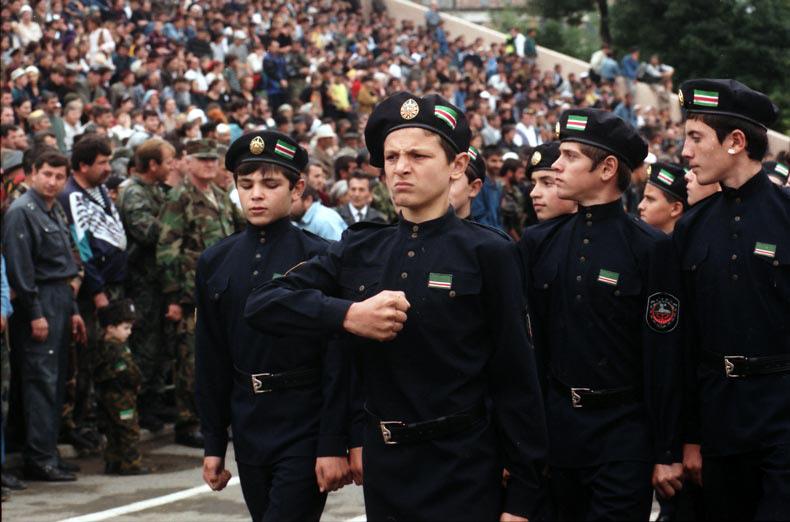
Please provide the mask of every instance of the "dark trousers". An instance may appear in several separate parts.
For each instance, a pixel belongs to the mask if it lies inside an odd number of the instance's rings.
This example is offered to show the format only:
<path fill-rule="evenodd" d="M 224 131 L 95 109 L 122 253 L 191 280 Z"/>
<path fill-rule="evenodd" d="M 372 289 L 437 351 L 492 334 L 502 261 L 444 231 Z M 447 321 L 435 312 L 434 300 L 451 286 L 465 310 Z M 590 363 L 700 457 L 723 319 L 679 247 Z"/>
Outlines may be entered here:
<path fill-rule="evenodd" d="M 552 467 L 550 483 L 558 520 L 579 521 L 612 520 L 648 521 L 651 513 L 653 491 L 651 481 L 653 465 L 645 462 L 622 461 L 605 463 L 597 466 L 580 468 L 560 468 Z"/>
<path fill-rule="evenodd" d="M 768 448 L 744 454 L 722 457 L 705 456 L 703 462 L 703 485 L 706 513 L 709 520 L 790 520 L 790 444 Z"/>
<path fill-rule="evenodd" d="M 243 495 L 253 522 L 304 522 L 319 521 L 328 495 L 320 493 L 315 474 L 315 457 L 287 457 L 270 466 L 259 466 L 237 462 Z"/>
<path fill-rule="evenodd" d="M 54 284 L 39 284 L 39 296 L 43 311 L 43 316 L 47 319 L 49 331 L 47 339 L 41 343 L 31 338 L 30 318 L 17 308 L 15 324 L 20 331 L 18 347 L 12 356 L 20 358 L 22 400 L 26 435 L 24 453 L 25 463 L 42 466 L 58 464 L 57 442 L 61 423 L 68 357 L 68 349 L 71 332 L 71 317 L 73 313 L 72 288 L 65 282 Z"/>

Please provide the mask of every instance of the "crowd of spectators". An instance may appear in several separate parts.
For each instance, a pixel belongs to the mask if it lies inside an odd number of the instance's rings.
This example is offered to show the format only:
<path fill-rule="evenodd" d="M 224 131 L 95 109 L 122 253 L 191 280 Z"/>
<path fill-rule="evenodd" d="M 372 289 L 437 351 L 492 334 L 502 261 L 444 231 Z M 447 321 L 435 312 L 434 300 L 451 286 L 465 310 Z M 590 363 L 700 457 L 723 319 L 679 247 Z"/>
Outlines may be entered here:
<path fill-rule="evenodd" d="M 95 133 L 111 140 L 111 176 L 105 184 L 111 195 L 117 194 L 134 169 L 135 148 L 151 138 L 161 137 L 175 148 L 175 168 L 166 183 L 174 187 L 187 172 L 183 152 L 188 141 L 211 138 L 223 149 L 245 132 L 265 127 L 292 135 L 311 155 L 307 176 L 308 188 L 293 218 L 300 225 L 335 240 L 346 226 L 360 220 L 392 221 L 397 216 L 378 169 L 370 167 L 364 145 L 364 126 L 375 104 L 389 95 L 405 89 L 418 95 L 436 92 L 467 112 L 473 135 L 472 143 L 486 158 L 489 188 L 480 198 L 487 198 L 486 215 L 473 216 L 517 236 L 532 217 L 524 164 L 534 146 L 552 139 L 560 112 L 573 106 L 610 109 L 640 130 L 657 159 L 679 162 L 683 136 L 682 127 L 670 119 L 667 93 L 672 92 L 672 70 L 655 56 L 643 64 L 635 48 L 619 64 L 607 47 L 593 55 L 589 74 L 565 73 L 560 65 L 544 70 L 537 65 L 536 31 L 524 35 L 513 29 L 504 44 L 492 44 L 449 32 L 434 5 L 423 20 L 396 21 L 378 1 L 367 14 L 356 0 L 234 0 L 201 0 L 190 2 L 135 0 L 17 0 L 3 3 L 0 49 L 2 168 L 2 207 L 25 180 L 38 154 L 53 148 L 68 156 L 81 136 Z M 633 104 L 633 81 L 649 82 L 660 93 L 656 107 Z M 233 197 L 232 179 L 219 167 L 215 183 Z"/>

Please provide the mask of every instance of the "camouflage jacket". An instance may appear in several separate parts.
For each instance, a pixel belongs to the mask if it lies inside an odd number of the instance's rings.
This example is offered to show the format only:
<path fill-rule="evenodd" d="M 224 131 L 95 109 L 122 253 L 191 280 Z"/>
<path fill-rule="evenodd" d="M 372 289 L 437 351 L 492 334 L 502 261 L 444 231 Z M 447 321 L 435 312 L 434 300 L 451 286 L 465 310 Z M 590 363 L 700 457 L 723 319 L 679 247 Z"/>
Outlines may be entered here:
<path fill-rule="evenodd" d="M 242 228 L 244 220 L 239 210 L 230 200 L 227 193 L 212 184 L 210 189 L 216 201 L 216 205 L 187 178 L 182 184 L 169 191 L 160 218 L 161 227 L 156 250 L 156 262 L 163 293 L 167 304 L 177 303 L 189 306 L 194 306 L 194 282 L 197 263 L 199 257 L 205 249 Z"/>
<path fill-rule="evenodd" d="M 128 239 L 129 271 L 131 277 L 139 276 L 147 280 L 155 280 L 157 247 L 161 228 L 160 219 L 160 213 L 165 201 L 165 194 L 157 183 L 150 184 L 135 176 L 130 179 L 129 183 L 119 195 L 117 204 Z"/>
<path fill-rule="evenodd" d="M 390 223 L 394 222 L 398 216 L 396 209 L 387 186 L 383 181 L 379 181 L 372 189 L 372 193 L 373 201 L 371 206 L 383 214 L 387 222 Z"/>

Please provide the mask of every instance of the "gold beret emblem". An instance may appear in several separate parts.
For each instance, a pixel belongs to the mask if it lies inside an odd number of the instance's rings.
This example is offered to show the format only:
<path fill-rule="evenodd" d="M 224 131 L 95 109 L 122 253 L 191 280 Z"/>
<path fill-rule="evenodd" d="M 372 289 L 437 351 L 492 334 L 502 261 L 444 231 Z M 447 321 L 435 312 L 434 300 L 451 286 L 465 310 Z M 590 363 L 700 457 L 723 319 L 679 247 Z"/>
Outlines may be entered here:
<path fill-rule="evenodd" d="M 414 118 L 418 115 L 419 111 L 419 107 L 415 99 L 407 99 L 402 105 L 400 109 L 400 114 L 403 119 L 410 120 Z"/>
<path fill-rule="evenodd" d="M 259 136 L 257 136 L 251 140 L 249 147 L 250 152 L 253 154 L 258 155 L 262 154 L 265 148 L 265 141 Z"/>
<path fill-rule="evenodd" d="M 540 152 L 539 151 L 535 151 L 532 156 L 531 160 L 531 164 L 532 166 L 536 166 L 541 160 L 542 156 Z"/>
<path fill-rule="evenodd" d="M 682 108 L 684 105 L 684 98 L 683 93 L 681 89 L 679 89 L 677 94 L 679 103 Z"/>
<path fill-rule="evenodd" d="M 651 175 L 652 171 L 652 165 L 648 164 L 646 168 L 646 173 L 648 177 Z"/>
<path fill-rule="evenodd" d="M 561 125 L 559 121 L 557 121 L 555 127 L 555 138 L 558 139 L 559 139 L 561 131 Z"/>

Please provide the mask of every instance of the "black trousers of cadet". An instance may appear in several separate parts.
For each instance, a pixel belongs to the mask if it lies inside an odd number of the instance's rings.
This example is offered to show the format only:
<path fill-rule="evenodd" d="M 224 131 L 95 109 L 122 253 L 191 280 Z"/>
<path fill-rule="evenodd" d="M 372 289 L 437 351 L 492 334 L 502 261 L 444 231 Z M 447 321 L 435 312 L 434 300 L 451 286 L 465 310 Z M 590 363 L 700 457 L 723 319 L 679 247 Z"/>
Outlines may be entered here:
<path fill-rule="evenodd" d="M 597 466 L 578 468 L 551 468 L 550 484 L 558 521 L 586 521 L 609 520 L 648 521 L 651 513 L 653 490 L 651 482 L 653 465 L 646 462 L 623 461 L 605 463 Z"/>
<path fill-rule="evenodd" d="M 790 445 L 781 445 L 744 454 L 722 457 L 705 456 L 703 460 L 703 488 L 707 520 L 790 520 Z"/>
<path fill-rule="evenodd" d="M 287 457 L 270 466 L 259 466 L 237 462 L 242 492 L 253 522 L 319 522 L 328 495 L 319 491 L 315 471 L 315 458 L 301 457 Z"/>

